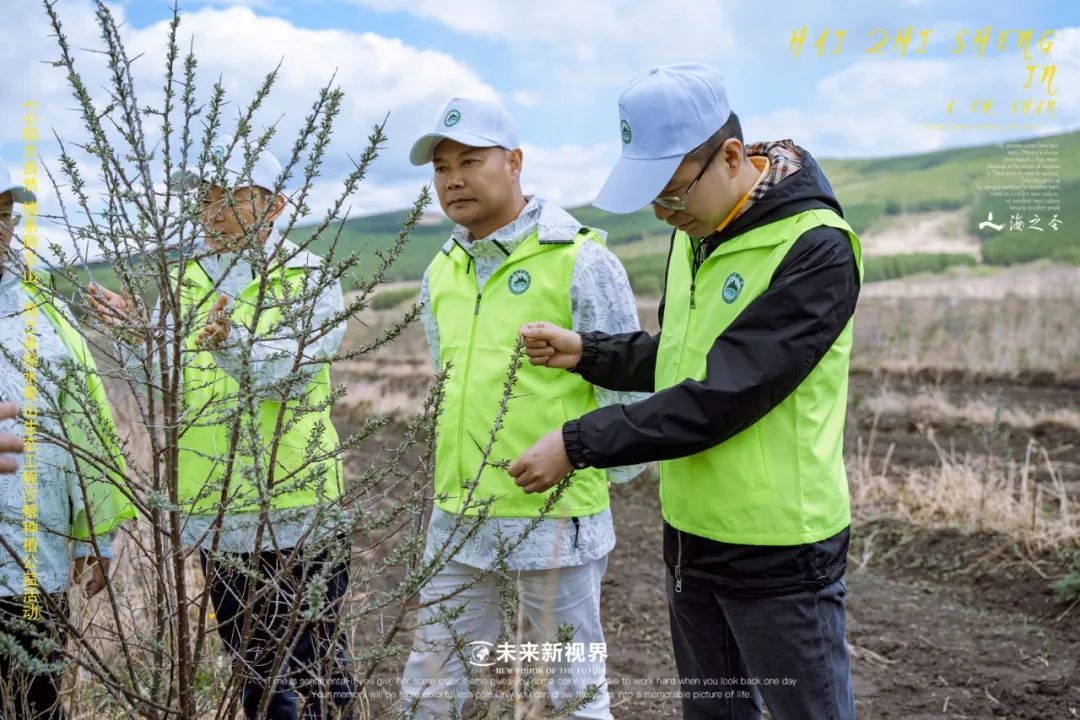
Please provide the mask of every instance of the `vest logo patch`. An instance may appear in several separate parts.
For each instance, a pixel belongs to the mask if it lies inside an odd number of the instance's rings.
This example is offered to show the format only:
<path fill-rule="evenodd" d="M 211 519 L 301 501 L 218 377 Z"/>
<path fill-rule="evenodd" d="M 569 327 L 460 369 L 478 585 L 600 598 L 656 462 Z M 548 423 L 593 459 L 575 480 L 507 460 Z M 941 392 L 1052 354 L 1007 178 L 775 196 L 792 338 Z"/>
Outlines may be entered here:
<path fill-rule="evenodd" d="M 508 277 L 508 287 L 511 293 L 518 295 L 525 293 L 531 285 L 531 276 L 527 270 L 520 269 L 515 271 Z"/>
<path fill-rule="evenodd" d="M 456 109 L 451 109 L 446 115 L 444 119 L 444 126 L 451 127 L 455 125 L 460 121 L 461 117 L 460 112 Z"/>
<path fill-rule="evenodd" d="M 624 144 L 630 144 L 632 137 L 631 129 L 629 123 L 624 119 L 621 123 L 621 139 Z"/>
<path fill-rule="evenodd" d="M 732 272 L 726 279 L 722 291 L 722 297 L 725 303 L 731 304 L 738 298 L 744 285 L 744 279 L 738 272 Z"/>

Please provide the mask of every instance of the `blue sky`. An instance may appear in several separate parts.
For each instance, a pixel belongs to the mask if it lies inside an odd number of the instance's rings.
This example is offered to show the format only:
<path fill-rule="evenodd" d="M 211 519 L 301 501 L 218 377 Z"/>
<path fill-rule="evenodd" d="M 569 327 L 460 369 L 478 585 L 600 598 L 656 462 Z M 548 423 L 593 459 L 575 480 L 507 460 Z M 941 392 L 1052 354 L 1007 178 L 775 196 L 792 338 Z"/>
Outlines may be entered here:
<path fill-rule="evenodd" d="M 720 69 L 749 141 L 790 136 L 821 158 L 896 155 L 1074 129 L 1080 125 L 1075 76 L 1080 66 L 1080 4 L 1063 0 L 1022 2 L 899 0 L 871 3 L 853 0 L 756 2 L 553 0 L 543 3 L 500 0 L 249 0 L 243 2 L 191 1 L 182 3 L 182 36 L 194 34 L 205 89 L 219 73 L 237 102 L 249 96 L 264 72 L 283 59 L 282 80 L 259 120 L 279 123 L 281 133 L 273 148 L 282 155 L 319 86 L 335 71 L 347 98 L 328 166 L 316 189 L 314 206 L 325 206 L 373 123 L 389 112 L 390 143 L 352 204 L 354 214 L 406 207 L 429 176 L 428 169 L 409 166 L 406 156 L 413 138 L 429 129 L 446 99 L 456 94 L 498 98 L 516 118 L 525 150 L 525 188 L 571 206 L 591 201 L 619 152 L 617 99 L 627 82 L 653 65 L 683 60 L 707 61 Z M 42 62 L 57 55 L 39 1 L 9 0 L 4 3 L 8 33 L 0 55 L 4 68 L 21 68 L 0 84 L 0 155 L 10 163 L 21 155 L 21 101 L 38 102 L 40 122 L 70 140 L 80 140 L 82 131 L 59 71 Z M 125 21 L 124 34 L 132 54 L 142 53 L 135 76 L 147 103 L 159 98 L 163 32 L 172 5 L 162 0 L 130 0 L 109 5 Z M 1033 48 L 1031 64 L 1055 65 L 1056 115 L 1025 118 L 1008 113 L 1011 100 L 1047 98 L 1042 88 L 1023 89 L 1027 63 L 1015 46 L 1018 30 L 1031 30 L 1035 44 L 1047 29 L 1055 32 L 1048 56 Z M 84 50 L 97 46 L 90 0 L 63 0 L 58 6 L 91 89 L 103 100 L 106 77 L 99 58 Z M 910 25 L 914 36 L 906 58 L 890 46 L 883 55 L 867 55 L 868 32 L 879 27 L 894 35 Z M 843 53 L 818 58 L 810 45 L 824 29 L 848 31 Z M 956 99 L 955 121 L 980 122 L 984 127 L 963 130 L 927 128 L 926 123 L 945 121 L 947 100 Z M 992 41 L 982 58 L 971 51 L 971 33 L 990 26 Z M 798 59 L 788 50 L 791 32 L 806 25 L 807 43 Z M 969 114 L 967 106 L 972 99 L 995 101 L 993 115 Z M 954 54 L 956 32 L 969 30 L 967 53 Z M 932 30 L 925 55 L 913 54 L 922 29 Z M 47 142 L 39 148 L 46 164 L 55 157 L 55 148 Z M 1003 53 L 994 47 L 1001 31 L 1010 31 Z M 1035 124 L 1031 127 L 999 127 L 1011 123 Z"/>

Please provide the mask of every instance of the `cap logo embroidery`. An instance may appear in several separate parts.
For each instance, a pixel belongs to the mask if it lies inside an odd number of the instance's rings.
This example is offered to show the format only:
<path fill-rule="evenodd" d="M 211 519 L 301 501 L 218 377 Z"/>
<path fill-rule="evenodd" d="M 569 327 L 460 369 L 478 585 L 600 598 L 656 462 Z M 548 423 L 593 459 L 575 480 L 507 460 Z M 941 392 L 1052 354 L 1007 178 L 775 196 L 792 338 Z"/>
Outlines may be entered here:
<path fill-rule="evenodd" d="M 456 109 L 451 109 L 446 115 L 444 119 L 444 125 L 447 127 L 451 127 L 455 125 L 460 121 L 461 117 L 460 112 Z"/>

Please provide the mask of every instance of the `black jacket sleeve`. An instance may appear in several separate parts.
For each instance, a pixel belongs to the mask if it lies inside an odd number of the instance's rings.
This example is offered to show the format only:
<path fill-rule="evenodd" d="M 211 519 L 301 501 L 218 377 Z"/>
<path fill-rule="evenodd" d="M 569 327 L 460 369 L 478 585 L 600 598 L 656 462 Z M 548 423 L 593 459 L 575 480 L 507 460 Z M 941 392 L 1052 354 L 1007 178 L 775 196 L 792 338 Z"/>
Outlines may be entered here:
<path fill-rule="evenodd" d="M 615 391 L 642 392 L 654 392 L 655 366 L 662 330 L 655 335 L 642 331 L 612 335 L 597 331 L 582 333 L 582 355 L 577 366 L 570 371 L 580 375 L 591 384 Z M 666 293 L 666 286 L 662 291 L 658 309 L 659 324 L 662 328 Z M 671 232 L 669 252 L 665 267 L 670 260 L 670 252 L 674 245 L 675 230 Z"/>
<path fill-rule="evenodd" d="M 655 366 L 660 335 L 653 336 L 644 331 L 611 335 L 597 331 L 582 333 L 582 358 L 572 371 L 580 375 L 591 384 L 616 391 L 630 391 L 653 392 L 654 386 Z"/>
<path fill-rule="evenodd" d="M 820 226 L 800 236 L 777 269 L 767 290 L 752 301 L 716 340 L 706 359 L 707 367 L 705 380 L 687 380 L 631 405 L 610 405 L 563 425 L 563 439 L 569 459 L 575 468 L 594 467 L 602 468 L 683 457 L 717 445 L 753 424 L 785 399 L 805 379 L 835 341 L 853 314 L 860 288 L 852 248 L 844 232 Z M 655 367 L 655 349 L 649 361 L 633 365 Z"/>

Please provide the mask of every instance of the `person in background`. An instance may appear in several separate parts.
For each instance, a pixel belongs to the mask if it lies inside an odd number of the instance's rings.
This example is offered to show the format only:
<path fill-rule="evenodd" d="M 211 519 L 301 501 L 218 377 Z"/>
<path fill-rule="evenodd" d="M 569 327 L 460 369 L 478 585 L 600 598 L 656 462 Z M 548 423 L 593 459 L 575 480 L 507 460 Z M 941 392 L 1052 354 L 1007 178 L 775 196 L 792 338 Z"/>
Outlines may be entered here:
<path fill-rule="evenodd" d="M 337 352 L 345 332 L 343 293 L 339 282 L 323 283 L 313 299 L 322 261 L 283 237 L 272 225 L 286 208 L 286 196 L 274 192 L 283 167 L 269 151 L 260 152 L 249 170 L 239 147 L 228 157 L 223 146 L 214 147 L 229 186 L 211 183 L 190 174 L 172 178 L 176 189 L 199 189 L 204 233 L 201 247 L 185 265 L 181 312 L 200 319 L 186 341 L 181 382 L 184 408 L 198 408 L 201 416 L 179 439 L 179 501 L 185 513 L 182 541 L 198 547 L 221 638 L 243 673 L 242 705 L 247 719 L 297 720 L 301 694 L 305 696 L 304 718 L 330 717 L 354 698 L 346 638 L 336 625 L 349 583 L 347 560 L 330 551 L 330 545 L 350 542 L 340 535 L 348 525 L 336 506 L 343 484 L 341 459 L 306 463 L 306 449 L 320 426 L 317 453 L 332 453 L 340 446 L 326 401 L 330 393 L 329 358 Z M 240 382 L 249 371 L 264 458 L 276 446 L 275 485 L 269 492 L 266 523 L 261 518 L 259 490 L 248 470 L 257 462 L 242 449 L 246 441 L 239 439 L 233 472 L 229 474 L 230 414 L 240 403 Z M 89 301 L 102 320 L 131 328 L 139 325 L 130 299 L 100 286 L 92 286 Z M 329 328 L 310 343 L 282 321 L 283 305 L 310 307 L 312 328 Z M 323 608 L 315 621 L 300 620 L 289 632 L 290 613 L 295 604 Z M 275 431 L 282 402 L 292 422 L 282 434 Z M 268 278 L 258 272 L 260 253 L 270 255 Z M 290 648 L 275 676 L 271 670 L 282 647 Z M 262 287 L 265 294 L 257 327 L 252 322 Z M 244 638 L 245 615 L 253 617 L 251 637 Z M 226 481 L 230 497 L 223 508 L 219 501 Z M 292 368 L 299 353 L 305 361 L 297 374 Z M 256 599 L 253 608 L 246 607 L 249 591 Z M 258 714 L 268 692 L 266 716 Z M 251 418 L 244 416 L 239 427 L 249 428 Z M 136 357 L 142 346 L 131 345 Z"/>
<path fill-rule="evenodd" d="M 106 587 L 115 531 L 121 522 L 136 516 L 126 491 L 124 456 L 113 442 L 116 434 L 104 389 L 88 347 L 66 305 L 52 293 L 49 278 L 35 269 L 34 251 L 22 252 L 14 233 L 21 220 L 18 204 L 36 210 L 36 193 L 10 179 L 8 168 L 0 161 L 0 349 L 0 451 L 20 453 L 0 457 L 0 710 L 13 706 L 16 718 L 65 718 L 59 695 L 67 640 L 68 592 L 73 576 L 79 581 L 88 568 L 92 574 L 82 589 L 89 598 Z M 84 455 L 102 459 L 101 463 L 86 462 Z M 26 415 L 21 423 L 15 411 L 21 407 Z"/>

